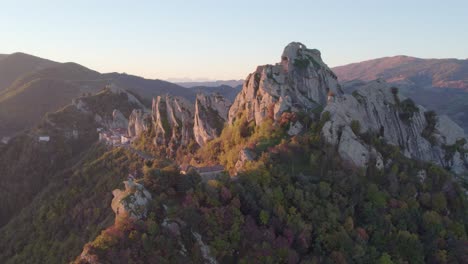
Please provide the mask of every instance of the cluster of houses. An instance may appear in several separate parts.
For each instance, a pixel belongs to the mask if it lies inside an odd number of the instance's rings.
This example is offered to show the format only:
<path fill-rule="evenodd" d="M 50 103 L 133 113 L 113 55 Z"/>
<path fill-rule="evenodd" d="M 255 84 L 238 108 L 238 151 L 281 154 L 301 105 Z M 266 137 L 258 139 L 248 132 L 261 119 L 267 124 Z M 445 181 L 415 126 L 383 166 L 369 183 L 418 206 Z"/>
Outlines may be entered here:
<path fill-rule="evenodd" d="M 132 138 L 128 136 L 127 131 L 127 129 L 123 128 L 114 128 L 107 130 L 102 129 L 104 128 L 99 128 L 98 127 L 97 132 L 99 132 L 99 141 L 104 142 L 109 145 L 115 146 L 124 145 L 130 144 L 132 142 Z"/>

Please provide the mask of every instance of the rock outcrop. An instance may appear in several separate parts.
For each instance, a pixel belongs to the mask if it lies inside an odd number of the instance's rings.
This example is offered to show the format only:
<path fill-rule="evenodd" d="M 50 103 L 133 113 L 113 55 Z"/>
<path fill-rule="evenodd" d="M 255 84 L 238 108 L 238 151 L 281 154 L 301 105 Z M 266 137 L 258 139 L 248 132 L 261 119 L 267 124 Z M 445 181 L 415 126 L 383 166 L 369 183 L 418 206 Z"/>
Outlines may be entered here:
<path fill-rule="evenodd" d="M 374 147 L 368 146 L 360 140 L 357 137 L 349 126 L 343 128 L 343 130 L 341 134 L 340 143 L 338 146 L 338 152 L 342 159 L 349 162 L 354 165 L 360 167 L 366 167 L 370 165 L 375 165 L 378 169 L 382 169 L 384 167 L 383 160 L 381 154 L 376 151 Z"/>
<path fill-rule="evenodd" d="M 115 109 L 114 110 L 112 114 L 112 122 L 110 126 L 112 128 L 127 128 L 128 126 L 128 120 L 119 110 Z"/>
<path fill-rule="evenodd" d="M 164 145 L 169 147 L 170 151 L 170 155 L 174 153 L 179 146 L 187 146 L 193 138 L 194 105 L 182 98 L 167 95 L 165 96 L 159 96 L 153 100 L 152 109 L 152 116 L 155 134 L 154 144 L 159 145 Z"/>
<path fill-rule="evenodd" d="M 128 217 L 137 220 L 146 217 L 147 211 L 147 205 L 152 197 L 150 193 L 146 190 L 144 186 L 131 180 L 127 180 L 129 181 L 124 181 L 125 186 L 125 190 L 121 190 L 117 189 L 112 192 L 114 197 L 111 206 L 117 218 L 122 217 Z"/>
<path fill-rule="evenodd" d="M 248 121 L 254 120 L 256 124 L 260 124 L 268 116 L 278 120 L 283 112 L 304 112 L 313 115 L 321 110 L 326 105 L 328 94 L 332 93 L 338 95 L 343 93 L 339 85 L 335 75 L 326 64 L 322 61 L 320 51 L 313 49 L 308 49 L 301 43 L 294 42 L 285 47 L 280 63 L 272 65 L 259 66 L 255 72 L 250 74 L 244 83 L 243 88 L 236 98 L 229 112 L 229 122 L 231 123 L 242 114 L 246 116 Z"/>
<path fill-rule="evenodd" d="M 241 172 L 247 162 L 255 160 L 256 156 L 256 154 L 252 151 L 246 148 L 245 148 L 241 150 L 239 154 L 238 160 L 235 165 L 235 173 Z"/>
<path fill-rule="evenodd" d="M 151 115 L 143 110 L 139 109 L 134 109 L 130 115 L 129 117 L 128 124 L 128 135 L 131 137 L 137 137 L 143 133 L 144 132 L 148 130 L 151 125 Z"/>
<path fill-rule="evenodd" d="M 452 164 L 457 164 L 457 170 L 460 171 L 460 161 L 454 162 L 447 158 L 444 147 L 455 144 L 460 139 L 465 137 L 462 129 L 452 121 L 445 116 L 430 118 L 429 112 L 424 107 L 416 105 L 410 100 L 399 95 L 397 89 L 391 87 L 383 81 L 376 80 L 358 89 L 351 95 L 338 95 L 330 100 L 322 115 L 329 115 L 329 120 L 325 124 L 322 130 L 322 134 L 329 143 L 337 145 L 341 157 L 358 166 L 365 166 L 372 155 L 379 160 L 379 155 L 375 150 L 365 144 L 358 138 L 359 134 L 370 133 L 376 134 L 392 145 L 399 146 L 404 155 L 414 159 L 433 162 L 442 166 L 448 167 Z M 464 160 L 465 166 L 468 161 Z"/>
<path fill-rule="evenodd" d="M 193 131 L 196 142 L 202 147 L 206 142 L 215 138 L 220 135 L 228 116 L 228 111 L 231 103 L 219 94 L 203 95 L 205 94 L 198 94 L 196 98 L 195 106 L 194 123 Z"/>
<path fill-rule="evenodd" d="M 227 119 L 230 102 L 220 95 L 216 94 L 207 95 L 197 94 L 195 105 L 183 98 L 170 96 L 159 96 L 153 100 L 152 111 L 152 120 L 155 133 L 154 144 L 159 145 L 168 146 L 170 151 L 169 155 L 173 154 L 181 146 L 187 146 L 191 141 L 195 141 L 201 146 L 219 135 Z M 137 115 L 135 112 L 135 120 Z"/>
<path fill-rule="evenodd" d="M 389 144 L 399 147 L 403 154 L 410 158 L 431 162 L 451 169 L 457 173 L 468 169 L 467 146 L 462 146 L 466 142 L 464 130 L 446 116 L 439 116 L 408 99 L 398 94 L 398 89 L 391 87 L 383 81 L 377 80 L 360 86 L 352 95 L 343 93 L 335 75 L 322 60 L 320 52 L 314 49 L 308 49 L 302 43 L 294 42 L 285 47 L 280 64 L 260 66 L 249 75 L 229 111 L 228 122 L 232 125 L 240 116 L 259 125 L 265 118 L 272 118 L 276 121 L 283 121 L 284 113 L 294 112 L 308 115 L 313 118 L 319 114 L 330 119 L 323 126 L 322 133 L 327 142 L 337 146 L 338 153 L 346 161 L 358 167 L 365 167 L 371 164 L 381 168 L 386 164 L 381 154 L 373 147 L 367 144 L 363 135 L 376 135 Z M 297 120 L 289 124 L 288 135 L 294 136 L 304 131 L 304 125 Z"/>

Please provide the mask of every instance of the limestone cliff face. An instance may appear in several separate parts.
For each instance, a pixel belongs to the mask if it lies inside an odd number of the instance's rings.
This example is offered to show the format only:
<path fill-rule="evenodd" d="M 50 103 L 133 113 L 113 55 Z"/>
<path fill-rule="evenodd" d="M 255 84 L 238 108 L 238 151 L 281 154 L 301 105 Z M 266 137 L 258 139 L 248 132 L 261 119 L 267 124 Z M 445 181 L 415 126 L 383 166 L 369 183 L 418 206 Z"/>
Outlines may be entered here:
<path fill-rule="evenodd" d="M 463 130 L 446 116 L 435 117 L 429 120 L 428 112 L 424 107 L 416 105 L 398 94 L 397 90 L 393 89 L 384 81 L 378 80 L 369 83 L 355 91 L 352 95 L 339 95 L 331 97 L 322 115 L 329 115 L 329 121 L 325 123 L 322 133 L 327 141 L 338 146 L 340 156 L 358 166 L 367 166 L 368 161 L 373 157 L 379 160 L 381 155 L 360 140 L 359 134 L 370 132 L 378 135 L 391 145 L 399 146 L 406 157 L 433 162 L 440 165 L 449 167 L 455 162 L 459 168 L 460 161 L 454 162 L 447 158 L 444 147 L 455 144 L 457 140 L 465 138 Z"/>
<path fill-rule="evenodd" d="M 127 118 L 129 114 L 128 109 L 143 109 L 147 111 L 146 107 L 133 95 L 124 90 L 119 88 L 114 85 L 110 85 L 97 94 L 87 96 L 83 96 L 73 99 L 72 104 L 80 111 L 84 113 L 92 114 L 96 123 L 100 126 L 108 129 L 117 128 L 127 128 L 129 120 Z"/>
<path fill-rule="evenodd" d="M 110 124 L 110 128 L 127 128 L 128 126 L 128 120 L 119 110 L 115 109 L 114 110 L 112 114 L 112 121 Z"/>
<path fill-rule="evenodd" d="M 137 137 L 147 130 L 151 124 L 151 115 L 143 110 L 139 109 L 134 109 L 130 115 L 129 117 L 128 124 L 128 135 L 131 137 Z"/>
<path fill-rule="evenodd" d="M 159 96 L 153 99 L 152 112 L 152 118 L 155 134 L 154 144 L 168 146 L 171 153 L 174 153 L 180 146 L 187 146 L 193 139 L 201 146 L 219 135 L 227 119 L 230 102 L 219 94 L 213 94 L 209 95 L 197 94 L 195 105 L 184 99 L 179 97 L 165 96 Z"/>
<path fill-rule="evenodd" d="M 162 144 L 168 146 L 173 150 L 180 146 L 186 146 L 193 137 L 193 135 L 194 105 L 182 98 L 167 95 L 165 96 L 159 96 L 153 99 L 152 110 L 152 117 L 155 134 L 154 144 L 158 145 Z"/>
<path fill-rule="evenodd" d="M 215 138 L 220 135 L 228 116 L 228 111 L 231 104 L 228 100 L 218 94 L 206 95 L 202 94 L 198 94 L 196 98 L 195 106 L 194 123 L 193 131 L 196 142 L 202 147 L 206 142 Z"/>
<path fill-rule="evenodd" d="M 259 66 L 256 71 L 250 74 L 244 83 L 243 88 L 236 98 L 229 112 L 229 122 L 232 123 L 242 113 L 246 114 L 248 121 L 254 120 L 259 125 L 266 117 L 270 116 L 277 120 L 283 112 L 288 111 L 297 112 L 302 111 L 313 115 L 314 110 L 319 111 L 321 107 L 326 105 L 327 97 L 330 92 L 341 96 L 342 92 L 335 75 L 326 64 L 322 61 L 320 52 L 315 49 L 308 49 L 301 43 L 294 42 L 285 47 L 281 59 L 281 63 L 274 65 Z"/>

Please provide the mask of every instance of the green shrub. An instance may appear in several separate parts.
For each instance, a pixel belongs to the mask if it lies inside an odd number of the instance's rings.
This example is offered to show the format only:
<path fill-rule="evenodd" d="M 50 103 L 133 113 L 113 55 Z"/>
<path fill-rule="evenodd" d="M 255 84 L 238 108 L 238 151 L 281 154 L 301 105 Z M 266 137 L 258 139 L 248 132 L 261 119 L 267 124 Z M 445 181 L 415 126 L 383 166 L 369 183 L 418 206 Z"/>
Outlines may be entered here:
<path fill-rule="evenodd" d="M 352 120 L 350 126 L 352 130 L 355 135 L 359 135 L 360 133 L 361 128 L 360 124 L 358 120 Z"/>
<path fill-rule="evenodd" d="M 399 106 L 399 117 L 404 121 L 408 121 L 413 117 L 414 113 L 419 113 L 419 109 L 415 104 L 412 99 L 409 98 L 402 101 Z"/>
<path fill-rule="evenodd" d="M 298 68 L 301 69 L 306 69 L 309 65 L 310 64 L 310 60 L 306 58 L 296 58 L 294 61 L 293 65 Z"/>

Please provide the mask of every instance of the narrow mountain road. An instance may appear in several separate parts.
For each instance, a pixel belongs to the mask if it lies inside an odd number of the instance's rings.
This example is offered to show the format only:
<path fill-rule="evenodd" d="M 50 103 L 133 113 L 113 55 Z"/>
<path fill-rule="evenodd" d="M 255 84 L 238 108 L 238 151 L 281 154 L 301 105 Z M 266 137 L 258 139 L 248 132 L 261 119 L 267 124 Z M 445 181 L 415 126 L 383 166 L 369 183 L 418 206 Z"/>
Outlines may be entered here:
<path fill-rule="evenodd" d="M 146 160 L 152 160 L 156 158 L 140 150 L 138 150 L 129 145 L 123 145 L 120 147 L 122 147 L 136 154 L 142 158 Z"/>

